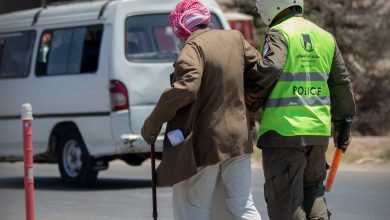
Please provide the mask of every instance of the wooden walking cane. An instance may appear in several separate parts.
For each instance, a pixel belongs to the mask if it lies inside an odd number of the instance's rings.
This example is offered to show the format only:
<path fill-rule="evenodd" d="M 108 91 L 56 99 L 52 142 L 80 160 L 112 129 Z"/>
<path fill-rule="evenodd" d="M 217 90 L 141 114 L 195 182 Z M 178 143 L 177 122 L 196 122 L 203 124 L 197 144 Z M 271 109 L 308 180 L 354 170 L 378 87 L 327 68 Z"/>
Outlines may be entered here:
<path fill-rule="evenodd" d="M 153 142 L 151 145 L 151 160 L 152 178 L 152 186 L 153 204 L 153 220 L 157 220 L 158 215 L 157 210 L 157 205 L 156 188 L 156 178 L 155 161 L 155 145 Z"/>

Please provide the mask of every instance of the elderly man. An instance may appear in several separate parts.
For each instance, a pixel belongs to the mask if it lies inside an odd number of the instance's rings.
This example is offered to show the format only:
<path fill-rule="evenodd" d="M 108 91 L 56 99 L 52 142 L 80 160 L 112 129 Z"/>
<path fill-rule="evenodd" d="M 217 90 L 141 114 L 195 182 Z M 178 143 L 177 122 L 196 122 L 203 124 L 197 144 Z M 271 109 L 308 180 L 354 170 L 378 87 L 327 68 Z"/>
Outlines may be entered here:
<path fill-rule="evenodd" d="M 171 149 L 180 149 L 190 142 L 197 170 L 196 174 L 178 183 L 173 186 L 173 198 L 174 220 L 199 220 L 216 219 L 212 204 L 224 202 L 232 219 L 260 220 L 261 218 L 253 202 L 250 190 L 251 184 L 251 154 L 253 150 L 251 139 L 249 123 L 247 119 L 244 95 L 244 78 L 245 70 L 249 70 L 256 63 L 259 58 L 258 52 L 247 43 L 238 31 L 222 30 L 211 30 L 207 28 L 211 17 L 209 10 L 200 2 L 196 0 L 184 0 L 179 3 L 169 16 L 173 30 L 176 36 L 186 42 L 183 47 L 174 65 L 174 69 L 172 86 L 164 91 L 151 115 L 146 119 L 142 131 L 142 135 L 146 142 L 153 143 L 164 122 L 172 121 L 182 109 L 191 108 L 189 127 L 178 131 L 183 133 L 183 143 L 176 145 L 172 143 Z M 221 185 L 223 189 L 224 201 L 219 201 L 214 197 Z M 172 132 L 168 128 L 166 133 Z"/>

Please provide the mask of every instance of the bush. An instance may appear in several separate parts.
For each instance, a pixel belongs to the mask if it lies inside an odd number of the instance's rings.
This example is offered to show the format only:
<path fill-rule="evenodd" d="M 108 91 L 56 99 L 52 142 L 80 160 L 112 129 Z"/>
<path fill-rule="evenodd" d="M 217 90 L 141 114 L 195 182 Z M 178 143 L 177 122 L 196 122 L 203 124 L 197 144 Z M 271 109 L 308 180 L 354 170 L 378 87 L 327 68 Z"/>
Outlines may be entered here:
<path fill-rule="evenodd" d="M 390 127 L 390 35 L 390 2 L 383 0 L 360 0 L 356 1 L 348 0 L 307 0 L 305 6 L 306 13 L 311 20 L 333 33 L 337 41 L 351 76 L 358 110 L 358 115 L 355 122 L 354 129 L 364 135 L 389 135 Z"/>

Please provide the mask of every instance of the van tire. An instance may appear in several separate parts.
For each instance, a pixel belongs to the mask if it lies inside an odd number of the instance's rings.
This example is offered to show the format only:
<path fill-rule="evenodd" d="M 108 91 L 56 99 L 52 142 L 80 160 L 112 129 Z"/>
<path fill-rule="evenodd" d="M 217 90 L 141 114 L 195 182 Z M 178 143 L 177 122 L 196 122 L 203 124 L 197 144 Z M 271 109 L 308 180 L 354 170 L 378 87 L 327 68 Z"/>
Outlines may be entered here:
<path fill-rule="evenodd" d="M 58 151 L 58 165 L 61 176 L 62 181 L 67 185 L 78 187 L 86 187 L 94 185 L 97 179 L 98 171 L 93 169 L 94 165 L 94 159 L 90 156 L 80 135 L 77 131 L 71 130 L 66 132 L 60 139 Z"/>
<path fill-rule="evenodd" d="M 135 166 L 140 166 L 146 159 L 150 157 L 149 154 L 126 154 L 121 157 L 122 160 L 125 161 L 128 165 Z"/>

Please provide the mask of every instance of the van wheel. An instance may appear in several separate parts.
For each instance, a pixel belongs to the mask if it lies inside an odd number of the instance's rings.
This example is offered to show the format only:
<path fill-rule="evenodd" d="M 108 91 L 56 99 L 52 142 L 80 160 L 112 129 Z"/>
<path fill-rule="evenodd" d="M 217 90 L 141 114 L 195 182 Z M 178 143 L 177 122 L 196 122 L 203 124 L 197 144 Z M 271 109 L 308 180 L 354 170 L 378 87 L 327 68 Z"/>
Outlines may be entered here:
<path fill-rule="evenodd" d="M 62 180 L 65 184 L 73 186 L 82 187 L 92 186 L 96 182 L 98 171 L 93 169 L 94 163 L 94 159 L 90 156 L 80 135 L 76 131 L 72 131 L 66 133 L 61 139 L 59 144 L 58 159 L 58 165 Z"/>

